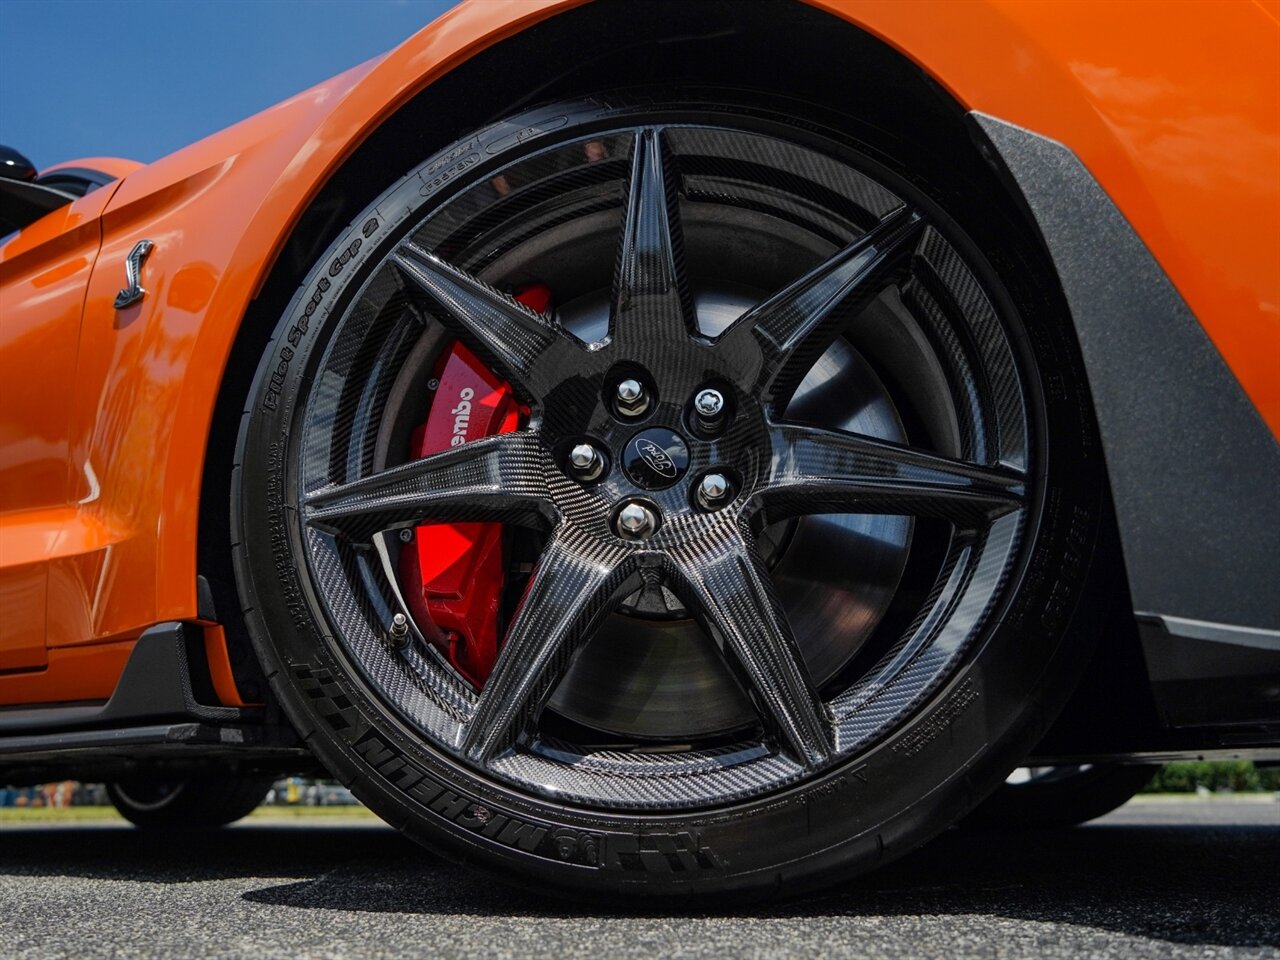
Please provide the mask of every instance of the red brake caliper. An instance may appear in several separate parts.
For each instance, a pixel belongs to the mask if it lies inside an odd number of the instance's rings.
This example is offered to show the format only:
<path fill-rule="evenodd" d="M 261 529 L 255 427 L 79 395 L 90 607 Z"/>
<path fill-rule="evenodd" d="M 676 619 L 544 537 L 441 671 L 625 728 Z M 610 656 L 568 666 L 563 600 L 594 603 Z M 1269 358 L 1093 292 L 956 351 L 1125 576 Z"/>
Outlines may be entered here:
<path fill-rule="evenodd" d="M 399 572 L 407 603 L 424 636 L 431 639 L 465 678 L 482 688 L 493 667 L 498 651 L 498 614 L 505 580 L 502 525 L 497 523 L 422 524 L 416 528 L 414 541 L 401 552 Z M 439 381 L 426 421 L 414 430 L 410 444 L 412 457 L 421 458 L 481 437 L 514 431 L 525 414 L 508 383 L 498 378 L 464 345 L 457 341 L 443 354 L 432 375 Z M 540 283 L 519 290 L 516 299 L 542 313 L 551 303 L 550 290 Z"/>

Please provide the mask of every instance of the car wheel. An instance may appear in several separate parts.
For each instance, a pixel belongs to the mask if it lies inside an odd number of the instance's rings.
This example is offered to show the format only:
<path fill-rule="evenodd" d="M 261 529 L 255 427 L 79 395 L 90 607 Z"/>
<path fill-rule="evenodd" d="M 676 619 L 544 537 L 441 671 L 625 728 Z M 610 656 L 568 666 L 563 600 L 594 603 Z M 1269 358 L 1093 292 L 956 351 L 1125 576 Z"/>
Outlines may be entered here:
<path fill-rule="evenodd" d="M 1077 825 L 1102 816 L 1123 805 L 1148 784 L 1159 769 L 1158 765 L 1099 764 L 1019 768 L 989 797 L 965 819 L 964 825 L 986 829 L 1064 828 Z"/>
<path fill-rule="evenodd" d="M 406 172 L 335 241 L 299 288 L 264 355 L 237 444 L 232 516 L 236 571 L 247 623 L 279 701 L 317 755 L 367 806 L 426 845 L 529 886 L 590 895 L 789 892 L 881 863 L 947 827 L 990 790 L 1041 734 L 1073 683 L 1087 651 L 1061 642 L 1087 570 L 1098 518 L 1098 453 L 1071 328 L 1025 232 L 979 195 L 938 202 L 923 176 L 841 130 L 733 96 L 714 101 L 614 95 L 539 109 L 474 132 Z"/>
<path fill-rule="evenodd" d="M 161 775 L 139 776 L 106 784 L 108 796 L 121 815 L 137 826 L 147 828 L 177 828 L 196 829 L 220 827 L 245 817 L 262 802 L 272 783 L 271 778 L 251 777 L 242 778 L 229 774 L 212 774 L 207 776 L 171 777 Z"/>

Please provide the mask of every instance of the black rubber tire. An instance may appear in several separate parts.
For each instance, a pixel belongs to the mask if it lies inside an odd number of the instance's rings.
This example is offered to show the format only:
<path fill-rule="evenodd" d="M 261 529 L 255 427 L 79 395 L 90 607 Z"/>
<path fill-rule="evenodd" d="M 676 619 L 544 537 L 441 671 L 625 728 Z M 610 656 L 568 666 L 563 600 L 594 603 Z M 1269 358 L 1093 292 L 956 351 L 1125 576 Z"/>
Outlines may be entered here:
<path fill-rule="evenodd" d="M 1159 769 L 1159 765 L 1098 764 L 1061 778 L 1002 785 L 966 818 L 962 825 L 973 828 L 1009 830 L 1067 828 L 1098 818 L 1124 804 L 1148 784 Z"/>
<path fill-rule="evenodd" d="M 389 181 L 389 189 L 341 232 L 299 287 L 265 351 L 242 420 L 233 473 L 231 515 L 234 565 L 246 623 L 276 697 L 317 758 L 369 808 L 425 846 L 454 860 L 483 865 L 507 881 L 537 890 L 598 899 L 734 895 L 734 901 L 781 892 L 791 894 L 856 874 L 901 855 L 948 827 L 997 786 L 1046 731 L 1089 658 L 1085 644 L 1062 644 L 1088 572 L 1100 516 L 1101 457 L 1074 334 L 1056 285 L 1042 280 L 1049 269 L 1026 225 L 984 193 L 929 188 L 929 170 L 914 167 L 909 185 L 904 172 L 928 157 L 895 155 L 896 142 L 872 144 L 859 132 L 863 154 L 895 160 L 878 172 L 945 220 L 937 196 L 969 234 L 967 252 L 992 289 L 1005 291 L 1004 312 L 1037 319 L 1014 336 L 1029 368 L 1053 373 L 1053 387 L 1043 391 L 1040 431 L 1060 468 L 1047 472 L 1034 544 L 1021 584 L 958 669 L 917 714 L 873 748 L 794 788 L 717 809 L 646 815 L 602 812 L 525 795 L 479 774 L 428 744 L 382 701 L 332 635 L 313 591 L 295 517 L 296 495 L 288 477 L 309 375 L 347 301 L 420 210 L 457 179 L 483 175 L 507 149 L 555 130 L 607 123 L 625 113 L 626 95 L 539 108 L 479 130 Z M 738 101 L 716 111 L 755 110 L 755 101 Z M 934 169 L 945 172 L 947 160 L 934 157 Z M 856 128 L 828 122 L 831 132 Z"/>
<path fill-rule="evenodd" d="M 209 829 L 224 826 L 247 816 L 262 802 L 273 781 L 270 777 L 240 777 L 223 773 L 191 777 L 172 781 L 172 789 L 160 798 L 152 800 L 139 799 L 138 794 L 155 792 L 159 784 L 167 782 L 162 778 L 153 777 L 106 783 L 109 799 L 124 818 L 141 828 L 186 829 Z"/>

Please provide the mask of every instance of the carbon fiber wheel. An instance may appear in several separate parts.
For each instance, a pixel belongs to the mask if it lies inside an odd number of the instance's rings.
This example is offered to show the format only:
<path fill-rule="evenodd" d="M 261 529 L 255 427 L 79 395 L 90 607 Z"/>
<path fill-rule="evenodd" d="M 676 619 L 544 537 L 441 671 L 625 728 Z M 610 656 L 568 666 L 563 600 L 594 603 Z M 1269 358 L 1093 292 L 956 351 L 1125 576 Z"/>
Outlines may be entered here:
<path fill-rule="evenodd" d="M 941 702 L 953 723 L 983 692 L 963 674 L 1009 612 L 1042 537 L 1048 423 L 1036 363 L 1011 301 L 971 243 L 936 203 L 841 139 L 762 111 L 575 105 L 547 109 L 486 130 L 447 149 L 392 187 L 335 245 L 300 291 L 263 366 L 241 439 L 240 570 L 250 623 L 286 707 L 300 727 L 321 732 L 315 748 L 367 803 L 431 842 L 439 832 L 524 856 L 645 879 L 649 870 L 635 815 L 684 824 L 661 861 L 709 887 L 724 887 L 730 864 L 686 825 L 817 788 L 834 797 L 886 746 L 906 763 L 945 728 L 920 724 Z M 502 524 L 503 590 L 496 605 L 500 651 L 483 683 L 463 675 L 443 652 L 440 628 L 408 605 L 399 554 L 426 523 Z M 409 437 L 433 402 L 440 356 L 460 341 L 513 391 L 521 410 L 517 429 L 473 440 L 460 420 L 454 447 L 415 459 Z M 791 839 L 764 864 L 804 863 L 834 841 Z M 515 296 L 533 282 L 554 292 L 554 304 L 539 312 Z M 1057 643 L 1031 639 L 1023 657 L 1043 667 Z"/>

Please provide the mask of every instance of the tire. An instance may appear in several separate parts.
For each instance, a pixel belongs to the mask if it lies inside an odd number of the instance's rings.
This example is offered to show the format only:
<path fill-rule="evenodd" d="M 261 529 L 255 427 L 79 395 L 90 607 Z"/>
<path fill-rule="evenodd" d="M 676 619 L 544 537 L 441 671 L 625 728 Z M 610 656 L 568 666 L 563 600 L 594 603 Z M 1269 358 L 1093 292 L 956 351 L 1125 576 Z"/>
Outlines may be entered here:
<path fill-rule="evenodd" d="M 1009 830 L 1067 828 L 1101 817 L 1123 805 L 1148 784 L 1159 769 L 1158 765 L 1099 764 L 1090 766 L 1066 768 L 1032 768 L 1032 775 L 1020 782 L 1005 782 L 964 820 L 964 825 L 975 828 Z"/>
<path fill-rule="evenodd" d="M 929 185 L 946 164 L 915 170 L 899 145 L 853 138 L 856 122 L 815 112 L 807 121 L 740 94 L 719 93 L 694 100 L 620 94 L 539 108 L 478 130 L 404 173 L 334 241 L 299 287 L 263 356 L 241 425 L 232 483 L 233 560 L 246 623 L 278 701 L 316 755 L 368 807 L 426 847 L 532 889 L 593 898 L 790 894 L 858 873 L 905 853 L 961 818 L 1037 741 L 1066 698 L 1090 652 L 1084 643 L 1062 643 L 1087 573 L 1099 522 L 1100 456 L 1070 320 L 1025 227 L 977 192 Z M 390 513 L 345 514 L 350 479 L 389 470 L 408 430 L 388 426 L 417 346 L 406 324 L 459 336 L 511 381 L 521 356 L 448 310 L 441 284 L 461 282 L 472 307 L 541 336 L 544 328 L 497 293 L 425 258 L 397 266 L 386 258 L 410 232 L 448 247 L 455 216 L 476 230 L 508 230 L 500 216 L 541 216 L 548 203 L 582 203 L 581 222 L 626 224 L 627 210 L 670 209 L 677 192 L 664 166 L 679 150 L 670 132 L 628 134 L 668 124 L 709 125 L 706 143 L 772 143 L 790 170 L 816 171 L 827 187 L 797 186 L 787 170 L 762 175 L 758 151 L 734 176 L 759 176 L 760 189 L 806 194 L 783 212 L 805 219 L 811 203 L 864 176 L 928 218 L 927 239 L 948 244 L 931 281 L 947 318 L 974 309 L 989 321 L 957 350 L 1006 358 L 973 388 L 987 411 L 1002 404 L 1026 443 L 1001 449 L 1024 466 L 1009 523 L 968 538 L 969 521 L 915 519 L 891 599 L 821 685 L 786 623 L 805 614 L 773 585 L 806 519 L 769 541 L 771 527 L 724 549 L 747 574 L 725 573 L 705 539 L 656 548 L 721 515 L 678 492 L 693 476 L 639 498 L 666 520 L 638 547 L 621 533 L 619 513 L 582 511 L 588 558 L 550 533 L 527 586 L 513 572 L 506 603 L 507 651 L 553 649 L 525 679 L 500 656 L 486 698 L 448 670 L 420 624 L 389 619 L 397 608 L 385 553 L 400 546 L 375 530 Z M 624 590 L 608 577 L 641 555 L 624 575 L 676 585 L 665 611 L 725 640 L 721 652 L 759 723 L 727 734 L 689 698 L 675 711 L 703 723 L 691 748 L 650 750 L 641 735 L 614 749 L 619 724 L 595 723 L 590 697 L 570 703 L 563 678 L 575 643 L 644 618 L 629 606 L 607 618 L 575 598 Z M 557 491 L 560 528 L 571 505 L 641 485 L 611 446 L 607 478 L 586 482 L 564 465 L 567 413 L 551 401 L 544 405 L 534 454 Z M 654 373 L 655 416 L 687 431 L 690 463 L 759 439 L 766 394 L 741 390 L 721 447 L 704 447 Z M 610 406 L 611 378 L 584 351 L 549 372 L 578 378 L 553 394 L 591 407 L 593 431 L 612 439 L 627 415 Z M 606 242 L 583 242 L 558 260 L 543 252 L 578 207 L 510 241 L 568 278 Z M 475 495 L 511 497 L 499 518 L 521 529 L 542 522 L 522 499 L 527 476 L 502 476 Z M 773 496 L 780 466 L 764 480 L 729 470 L 734 505 Z M 896 421 L 905 435 L 941 436 L 926 420 L 929 403 L 903 396 Z M 583 185 L 616 172 L 584 169 L 595 142 L 623 179 L 598 197 Z M 827 501 L 817 494 L 771 499 L 769 522 Z M 808 388 L 777 374 L 767 388 L 776 414 Z M 680 236 L 690 251 L 717 229 L 717 206 Z M 590 589 L 540 590 L 557 569 L 590 579 Z M 982 414 L 947 392 L 947 418 L 975 425 Z M 951 626 L 966 609 L 971 620 L 948 646 L 924 610 Z M 878 367 L 889 403 L 899 382 L 891 358 Z M 512 286 L 540 277 L 522 267 L 492 281 Z M 625 199 L 644 176 L 660 176 L 665 187 Z M 749 618 L 737 621 L 721 599 L 747 597 Z M 495 515 L 431 509 L 433 519 L 490 519 Z M 864 310 L 914 310 L 885 293 Z M 762 664 L 745 638 L 759 635 L 773 661 Z M 636 349 L 663 377 L 665 352 Z M 826 174 L 817 153 L 859 172 Z M 746 201 L 723 214 L 756 223 Z M 400 509 L 380 495 L 359 510 Z M 747 258 L 768 239 L 732 246 Z M 979 442 L 958 428 L 955 450 Z M 827 700 L 844 710 L 835 733 Z M 855 341 L 853 326 L 828 351 Z M 609 664 L 591 676 L 610 684 Z"/>
<path fill-rule="evenodd" d="M 109 799 L 124 818 L 141 828 L 188 829 L 208 829 L 224 826 L 247 816 L 262 802 L 273 781 L 269 778 L 253 777 L 241 778 L 225 774 L 213 774 L 180 779 L 168 780 L 161 776 L 138 777 L 106 784 Z"/>

